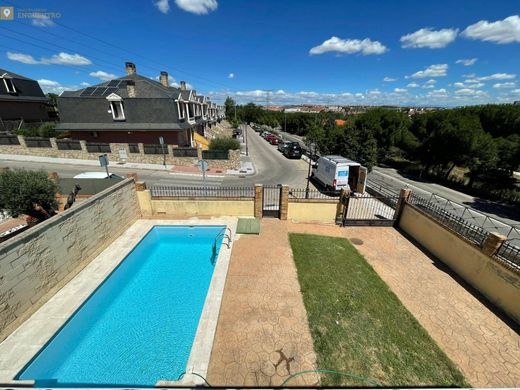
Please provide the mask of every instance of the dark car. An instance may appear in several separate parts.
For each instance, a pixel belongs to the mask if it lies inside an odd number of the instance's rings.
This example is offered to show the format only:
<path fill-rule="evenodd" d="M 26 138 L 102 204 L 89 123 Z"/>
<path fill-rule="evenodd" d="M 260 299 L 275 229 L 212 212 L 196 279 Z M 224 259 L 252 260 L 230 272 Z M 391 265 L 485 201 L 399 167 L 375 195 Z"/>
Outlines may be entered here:
<path fill-rule="evenodd" d="M 292 142 L 288 145 L 287 145 L 283 151 L 283 153 L 286 157 L 291 158 L 295 158 L 300 159 L 303 153 L 303 151 L 301 147 L 298 142 Z"/>

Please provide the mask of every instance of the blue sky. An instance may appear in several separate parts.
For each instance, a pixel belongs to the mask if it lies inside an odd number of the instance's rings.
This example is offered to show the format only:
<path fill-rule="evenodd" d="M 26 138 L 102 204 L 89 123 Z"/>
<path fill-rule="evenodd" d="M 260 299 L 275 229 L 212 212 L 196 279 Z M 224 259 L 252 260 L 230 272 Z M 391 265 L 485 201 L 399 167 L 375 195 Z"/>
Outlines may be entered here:
<path fill-rule="evenodd" d="M 169 72 L 172 83 L 185 80 L 200 93 L 207 94 L 220 103 L 229 94 L 241 102 L 265 103 L 268 89 L 272 104 L 302 103 L 428 105 L 461 105 L 520 100 L 520 0 L 498 1 L 469 0 L 424 2 L 416 1 L 388 1 L 222 0 L 58 1 L 0 0 L 0 6 L 14 6 L 15 20 L 0 20 L 0 67 L 37 79 L 46 91 L 58 92 L 95 84 L 112 75 L 123 76 L 125 60 L 135 62 L 138 73 L 154 78 L 163 70 Z M 22 14 L 36 11 L 45 13 L 34 18 L 21 18 Z"/>

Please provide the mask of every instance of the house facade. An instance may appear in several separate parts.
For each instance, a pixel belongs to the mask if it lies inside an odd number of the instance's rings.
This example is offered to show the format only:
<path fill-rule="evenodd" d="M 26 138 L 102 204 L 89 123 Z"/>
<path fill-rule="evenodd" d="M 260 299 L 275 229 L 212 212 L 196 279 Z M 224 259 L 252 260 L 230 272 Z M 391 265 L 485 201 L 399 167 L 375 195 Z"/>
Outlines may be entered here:
<path fill-rule="evenodd" d="M 206 97 L 198 96 L 194 90 L 187 90 L 185 82 L 181 82 L 179 88 L 170 86 L 167 72 L 161 72 L 158 81 L 137 74 L 135 65 L 129 62 L 125 64 L 126 72 L 125 76 L 76 91 L 65 91 L 57 99 L 61 120 L 57 130 L 70 133 L 70 138 L 95 142 L 114 142 L 158 144 L 161 136 L 165 143 L 182 147 L 194 146 L 193 135 L 195 131 L 202 135 L 210 118 L 203 114 L 210 103 Z M 222 111 L 215 113 L 215 120 L 222 120 Z"/>
<path fill-rule="evenodd" d="M 48 100 L 37 81 L 0 68 L 0 119 L 3 121 L 22 121 L 26 123 L 43 122 L 49 120 L 47 109 L 47 104 Z"/>

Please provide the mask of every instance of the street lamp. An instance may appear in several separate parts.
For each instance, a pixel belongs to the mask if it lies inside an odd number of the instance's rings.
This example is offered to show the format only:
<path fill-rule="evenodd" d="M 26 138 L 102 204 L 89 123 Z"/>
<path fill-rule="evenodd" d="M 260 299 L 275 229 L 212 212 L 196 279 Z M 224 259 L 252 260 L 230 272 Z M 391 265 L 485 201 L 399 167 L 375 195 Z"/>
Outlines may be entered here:
<path fill-rule="evenodd" d="M 316 144 L 312 142 L 308 145 L 310 154 L 309 158 L 308 171 L 306 189 L 306 199 L 310 198 L 309 197 L 310 176 L 311 174 L 311 166 L 312 156 L 314 155 L 316 147 Z"/>

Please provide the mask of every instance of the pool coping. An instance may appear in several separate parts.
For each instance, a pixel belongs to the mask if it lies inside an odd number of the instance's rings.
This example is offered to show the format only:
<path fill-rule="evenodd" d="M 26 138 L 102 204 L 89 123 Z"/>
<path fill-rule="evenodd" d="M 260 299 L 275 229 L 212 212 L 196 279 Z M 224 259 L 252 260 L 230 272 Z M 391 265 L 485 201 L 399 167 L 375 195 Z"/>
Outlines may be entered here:
<path fill-rule="evenodd" d="M 190 373 L 194 373 L 206 377 L 219 315 L 226 277 L 236 232 L 237 217 L 220 217 L 205 219 L 194 218 L 183 220 L 159 220 L 139 219 L 134 223 L 31 316 L 6 338 L 0 345 L 0 387 L 9 386 L 34 386 L 35 380 L 17 380 L 13 379 L 35 356 L 86 300 L 124 259 L 155 225 L 182 225 L 195 226 L 222 225 L 230 228 L 232 235 L 229 248 L 223 244 L 220 249 L 186 367 L 186 373 L 181 381 L 164 378 L 154 385 L 162 387 L 184 385 L 198 385 L 204 383 L 203 379 Z"/>

